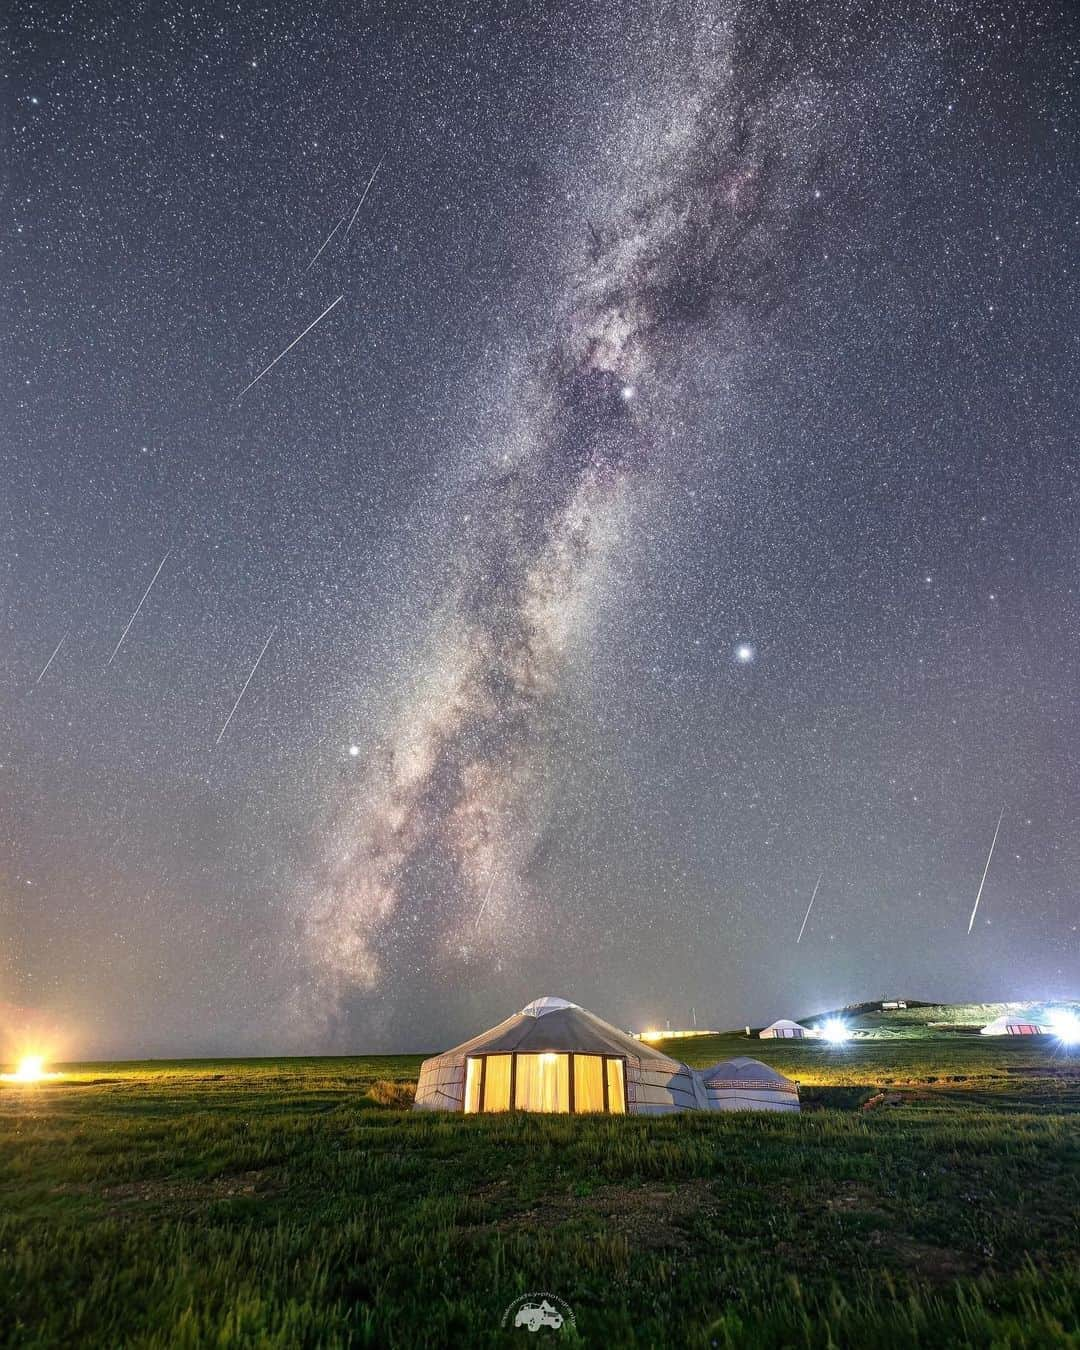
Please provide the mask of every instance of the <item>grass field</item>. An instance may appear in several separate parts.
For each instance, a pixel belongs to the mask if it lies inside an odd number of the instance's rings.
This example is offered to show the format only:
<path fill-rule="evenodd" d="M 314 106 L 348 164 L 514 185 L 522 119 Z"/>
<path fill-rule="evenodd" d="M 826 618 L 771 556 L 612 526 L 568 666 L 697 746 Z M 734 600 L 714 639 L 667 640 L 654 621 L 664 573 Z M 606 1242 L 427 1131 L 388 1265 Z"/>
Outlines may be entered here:
<path fill-rule="evenodd" d="M 1045 1041 L 1002 1041 L 937 1033 L 831 1047 L 710 1036 L 664 1047 L 698 1065 L 748 1051 L 801 1081 L 806 1109 L 801 1116 L 743 1114 L 617 1119 L 414 1115 L 400 1108 L 419 1067 L 417 1057 L 78 1065 L 64 1081 L 0 1088 L 0 1346 L 176 1347 L 562 1344 L 751 1347 L 1080 1346 L 1080 1066 Z M 573 1307 L 577 1330 L 503 1332 L 499 1322 L 510 1300 L 532 1290 L 551 1291 Z"/>

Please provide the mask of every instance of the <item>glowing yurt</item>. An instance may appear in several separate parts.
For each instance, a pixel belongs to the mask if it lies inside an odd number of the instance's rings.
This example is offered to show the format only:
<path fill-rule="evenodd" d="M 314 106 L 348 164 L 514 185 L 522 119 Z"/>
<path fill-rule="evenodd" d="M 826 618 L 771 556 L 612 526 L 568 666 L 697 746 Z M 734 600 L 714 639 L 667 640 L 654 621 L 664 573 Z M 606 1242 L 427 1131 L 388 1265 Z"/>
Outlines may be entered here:
<path fill-rule="evenodd" d="M 1023 1013 L 1015 1012 L 1001 1015 L 981 1029 L 981 1035 L 995 1036 L 1014 1035 L 1018 1036 L 1029 1035 L 1041 1035 L 1047 1033 L 1047 1028 L 1033 1021 Z"/>
<path fill-rule="evenodd" d="M 703 1089 L 708 1109 L 723 1111 L 749 1110 L 800 1111 L 798 1087 L 796 1083 L 763 1063 L 748 1057 L 737 1057 L 698 1072 L 698 1077 Z"/>
<path fill-rule="evenodd" d="M 688 1066 L 635 1039 L 586 1010 L 560 997 L 541 997 L 491 1029 L 422 1064 L 414 1108 L 477 1113 L 519 1111 L 559 1113 L 663 1114 L 705 1106 L 698 1078 Z"/>
<path fill-rule="evenodd" d="M 759 1038 L 764 1039 L 800 1039 L 814 1037 L 816 1034 L 800 1024 L 789 1019 L 779 1019 L 760 1031 Z"/>

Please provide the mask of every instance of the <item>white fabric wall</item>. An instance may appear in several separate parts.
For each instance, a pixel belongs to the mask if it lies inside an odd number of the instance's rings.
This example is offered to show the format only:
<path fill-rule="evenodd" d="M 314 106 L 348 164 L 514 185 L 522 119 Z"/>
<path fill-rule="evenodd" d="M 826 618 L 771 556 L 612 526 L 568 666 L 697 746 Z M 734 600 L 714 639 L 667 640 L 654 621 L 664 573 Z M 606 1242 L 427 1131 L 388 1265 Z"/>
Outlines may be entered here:
<path fill-rule="evenodd" d="M 800 1104 L 797 1095 L 787 1092 L 773 1091 L 764 1086 L 759 1088 L 721 1088 L 705 1087 L 708 1109 L 722 1111 L 758 1110 L 799 1112 Z"/>
<path fill-rule="evenodd" d="M 652 1115 L 699 1109 L 703 1106 L 695 1076 L 685 1065 L 668 1068 L 650 1061 L 639 1061 L 627 1065 L 627 1091 L 630 1113 Z"/>
<path fill-rule="evenodd" d="M 413 1109 L 423 1109 L 464 1111 L 465 1071 L 465 1057 L 456 1060 L 444 1057 L 437 1057 L 426 1061 L 422 1065 Z"/>

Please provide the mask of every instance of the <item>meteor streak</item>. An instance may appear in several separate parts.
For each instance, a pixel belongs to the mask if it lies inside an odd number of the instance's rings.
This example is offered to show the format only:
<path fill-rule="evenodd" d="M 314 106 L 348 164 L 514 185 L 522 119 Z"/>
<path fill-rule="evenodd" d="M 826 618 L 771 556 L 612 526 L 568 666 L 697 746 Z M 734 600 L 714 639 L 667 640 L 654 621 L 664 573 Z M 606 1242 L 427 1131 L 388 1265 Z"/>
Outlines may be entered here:
<path fill-rule="evenodd" d="M 113 650 L 107 663 L 106 668 L 111 664 L 124 642 L 135 620 L 157 579 L 166 561 L 171 553 L 170 549 L 163 557 L 151 580 L 129 620 L 118 642 Z"/>
<path fill-rule="evenodd" d="M 967 933 L 971 933 L 995 846 L 1004 812 L 1004 805 L 1001 809 L 980 883 L 970 918 Z"/>
<path fill-rule="evenodd" d="M 62 647 L 68 634 L 66 633 L 60 640 L 42 669 L 34 683 L 35 688 L 38 685 Z"/>
<path fill-rule="evenodd" d="M 350 219 L 345 238 L 347 238 L 350 231 L 386 156 L 384 153 L 370 176 L 357 205 Z M 348 216 L 347 210 L 339 220 L 304 270 L 309 270 L 319 258 L 343 224 Z"/>
<path fill-rule="evenodd" d="M 339 220 L 311 260 L 309 262 L 304 270 L 310 270 L 321 254 L 329 244 L 346 219 L 347 211 Z"/>
<path fill-rule="evenodd" d="M 246 680 L 215 742 L 215 746 L 219 745 L 231 720 L 244 696 L 249 685 L 276 631 L 275 628 L 268 637 Z"/>
<path fill-rule="evenodd" d="M 801 941 L 807 923 L 823 877 L 823 871 L 816 881 L 814 889 L 797 938 L 797 946 Z"/>
<path fill-rule="evenodd" d="M 263 370 L 245 387 L 237 397 L 237 402 L 277 364 L 309 332 L 339 304 L 344 297 L 343 293 L 328 307 Z"/>
<path fill-rule="evenodd" d="M 349 222 L 345 237 L 347 239 L 359 212 L 365 201 L 369 191 L 386 157 L 385 150 L 382 156 L 369 178 L 357 205 Z"/>
<path fill-rule="evenodd" d="M 494 884 L 495 876 L 493 874 L 486 890 L 482 904 L 477 914 L 476 923 L 476 927 L 479 927 L 480 920 L 484 912 Z"/>

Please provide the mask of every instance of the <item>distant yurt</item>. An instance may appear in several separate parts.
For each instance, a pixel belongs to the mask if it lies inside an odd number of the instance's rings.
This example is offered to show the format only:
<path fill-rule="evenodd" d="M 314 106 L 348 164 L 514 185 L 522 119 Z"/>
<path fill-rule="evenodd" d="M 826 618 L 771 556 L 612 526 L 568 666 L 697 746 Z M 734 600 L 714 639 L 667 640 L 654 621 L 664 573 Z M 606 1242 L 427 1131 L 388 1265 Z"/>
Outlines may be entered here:
<path fill-rule="evenodd" d="M 704 1091 L 707 1109 L 723 1111 L 748 1110 L 800 1111 L 798 1084 L 758 1060 L 747 1057 L 737 1057 L 720 1063 L 709 1069 L 697 1072 Z"/>
<path fill-rule="evenodd" d="M 540 997 L 493 1028 L 422 1064 L 413 1108 L 474 1113 L 517 1111 L 557 1113 L 663 1114 L 705 1106 L 697 1076 L 685 1064 L 632 1037 L 579 1006 L 559 997 Z"/>
<path fill-rule="evenodd" d="M 802 1039 L 816 1035 L 800 1024 L 789 1019 L 779 1019 L 762 1030 L 759 1034 L 760 1039 Z"/>
<path fill-rule="evenodd" d="M 1018 1036 L 1047 1034 L 1047 1028 L 1030 1020 L 1020 1013 L 1002 1014 L 981 1029 L 981 1034 L 991 1036 L 1014 1035 Z"/>

